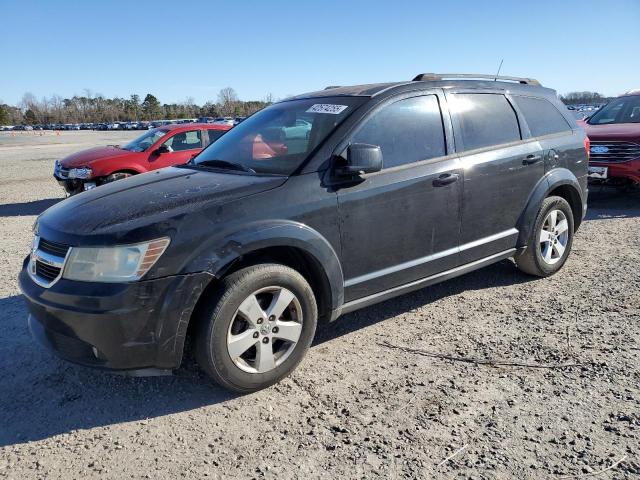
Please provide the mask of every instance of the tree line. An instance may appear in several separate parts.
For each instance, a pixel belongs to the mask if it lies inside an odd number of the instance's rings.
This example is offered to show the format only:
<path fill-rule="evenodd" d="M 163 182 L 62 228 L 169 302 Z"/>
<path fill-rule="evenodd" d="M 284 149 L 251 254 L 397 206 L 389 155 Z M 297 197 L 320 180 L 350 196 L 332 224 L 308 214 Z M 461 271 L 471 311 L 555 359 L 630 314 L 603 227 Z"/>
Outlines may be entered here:
<path fill-rule="evenodd" d="M 0 125 L 75 123 L 96 123 L 122 121 L 147 120 L 228 116 L 247 116 L 273 103 L 272 95 L 267 95 L 263 100 L 241 101 L 233 88 L 227 86 L 218 93 L 217 101 L 208 101 L 199 107 L 191 97 L 180 103 L 162 104 L 154 94 L 148 93 L 143 99 L 135 93 L 128 98 L 115 97 L 110 99 L 87 90 L 83 95 L 75 95 L 69 99 L 55 95 L 38 100 L 32 93 L 26 93 L 17 107 L 0 102 Z M 559 97 L 566 105 L 587 104 L 601 104 L 613 99 L 596 92 L 586 91 L 582 92 L 570 92 Z"/>
<path fill-rule="evenodd" d="M 122 121 L 134 121 L 168 119 L 228 116 L 247 116 L 274 102 L 270 94 L 262 100 L 241 101 L 233 88 L 228 87 L 220 90 L 217 101 L 208 101 L 199 107 L 191 97 L 180 103 L 161 103 L 157 97 L 149 92 L 143 99 L 135 93 L 128 98 L 115 97 L 107 98 L 102 95 L 86 90 L 83 95 L 75 95 L 70 98 L 63 98 L 58 95 L 37 99 L 32 93 L 25 93 L 19 105 L 13 106 L 0 102 L 0 125 L 19 125 L 81 123 L 96 123 Z"/>
<path fill-rule="evenodd" d="M 615 97 L 607 97 L 597 92 L 585 91 L 580 92 L 570 92 L 565 95 L 560 96 L 561 101 L 566 105 L 576 105 L 583 104 L 587 105 L 600 104 L 606 103 Z"/>

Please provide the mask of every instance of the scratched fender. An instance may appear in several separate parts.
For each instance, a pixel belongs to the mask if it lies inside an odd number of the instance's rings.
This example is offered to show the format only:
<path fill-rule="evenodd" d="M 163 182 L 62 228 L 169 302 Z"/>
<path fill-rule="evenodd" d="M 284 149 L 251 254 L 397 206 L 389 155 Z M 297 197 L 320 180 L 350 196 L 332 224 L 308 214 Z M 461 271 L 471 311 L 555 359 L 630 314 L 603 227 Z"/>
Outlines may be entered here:
<path fill-rule="evenodd" d="M 259 250 L 271 247 L 290 247 L 298 249 L 313 258 L 321 266 L 329 285 L 331 294 L 330 305 L 334 309 L 343 303 L 344 295 L 344 277 L 338 256 L 329 242 L 318 232 L 309 226 L 298 222 L 286 220 L 255 221 L 244 226 L 241 230 L 228 234 L 222 239 L 215 238 L 200 247 L 184 269 L 186 271 L 207 271 L 219 279 L 223 276 L 228 267 L 243 256 Z"/>

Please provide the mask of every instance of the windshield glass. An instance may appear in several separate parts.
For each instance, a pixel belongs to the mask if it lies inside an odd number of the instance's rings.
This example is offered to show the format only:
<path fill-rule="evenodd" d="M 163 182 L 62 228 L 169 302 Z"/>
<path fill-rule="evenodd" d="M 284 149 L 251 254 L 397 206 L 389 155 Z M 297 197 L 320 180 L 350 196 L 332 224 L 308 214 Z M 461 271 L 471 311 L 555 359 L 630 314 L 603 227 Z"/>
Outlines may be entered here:
<path fill-rule="evenodd" d="M 270 106 L 248 118 L 226 133 L 194 159 L 194 163 L 198 165 L 232 169 L 231 164 L 236 165 L 233 169 L 248 172 L 283 175 L 290 175 L 302 164 L 313 150 L 349 115 L 367 99 L 360 97 L 325 97 L 321 98 L 287 101 Z"/>
<path fill-rule="evenodd" d="M 640 95 L 621 97 L 613 100 L 596 112 L 587 122 L 592 125 L 612 124 L 627 123 L 640 123 Z"/>
<path fill-rule="evenodd" d="M 134 152 L 144 152 L 149 148 L 161 138 L 167 134 L 166 130 L 156 128 L 148 131 L 139 137 L 125 145 L 121 147 L 122 149 Z"/>

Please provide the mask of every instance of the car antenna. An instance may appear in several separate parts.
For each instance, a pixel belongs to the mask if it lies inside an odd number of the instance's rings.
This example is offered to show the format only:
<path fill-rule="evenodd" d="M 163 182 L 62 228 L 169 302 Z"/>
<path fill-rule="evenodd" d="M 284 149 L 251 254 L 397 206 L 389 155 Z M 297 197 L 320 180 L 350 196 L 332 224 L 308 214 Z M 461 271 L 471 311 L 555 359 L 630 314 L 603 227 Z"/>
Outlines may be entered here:
<path fill-rule="evenodd" d="M 497 81 L 497 79 L 501 70 L 503 64 L 503 60 L 505 59 L 501 59 L 498 70 L 494 79 L 494 81 Z"/>

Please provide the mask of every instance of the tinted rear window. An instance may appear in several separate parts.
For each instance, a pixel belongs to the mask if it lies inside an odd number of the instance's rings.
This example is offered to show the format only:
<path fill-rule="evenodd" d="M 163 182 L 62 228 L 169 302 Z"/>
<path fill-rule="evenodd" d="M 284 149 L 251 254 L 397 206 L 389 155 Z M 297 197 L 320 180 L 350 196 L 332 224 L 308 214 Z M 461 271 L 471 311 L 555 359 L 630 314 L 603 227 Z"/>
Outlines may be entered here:
<path fill-rule="evenodd" d="M 496 94 L 453 94 L 448 97 L 450 109 L 452 113 L 458 120 L 460 127 L 460 133 L 464 146 L 464 150 L 469 150 L 507 143 L 521 139 L 518 121 L 514 110 L 504 95 Z"/>
<path fill-rule="evenodd" d="M 524 116 L 533 137 L 535 137 L 572 130 L 571 127 L 559 111 L 548 101 L 544 99 L 529 97 L 519 97 L 517 96 L 513 99 Z"/>

